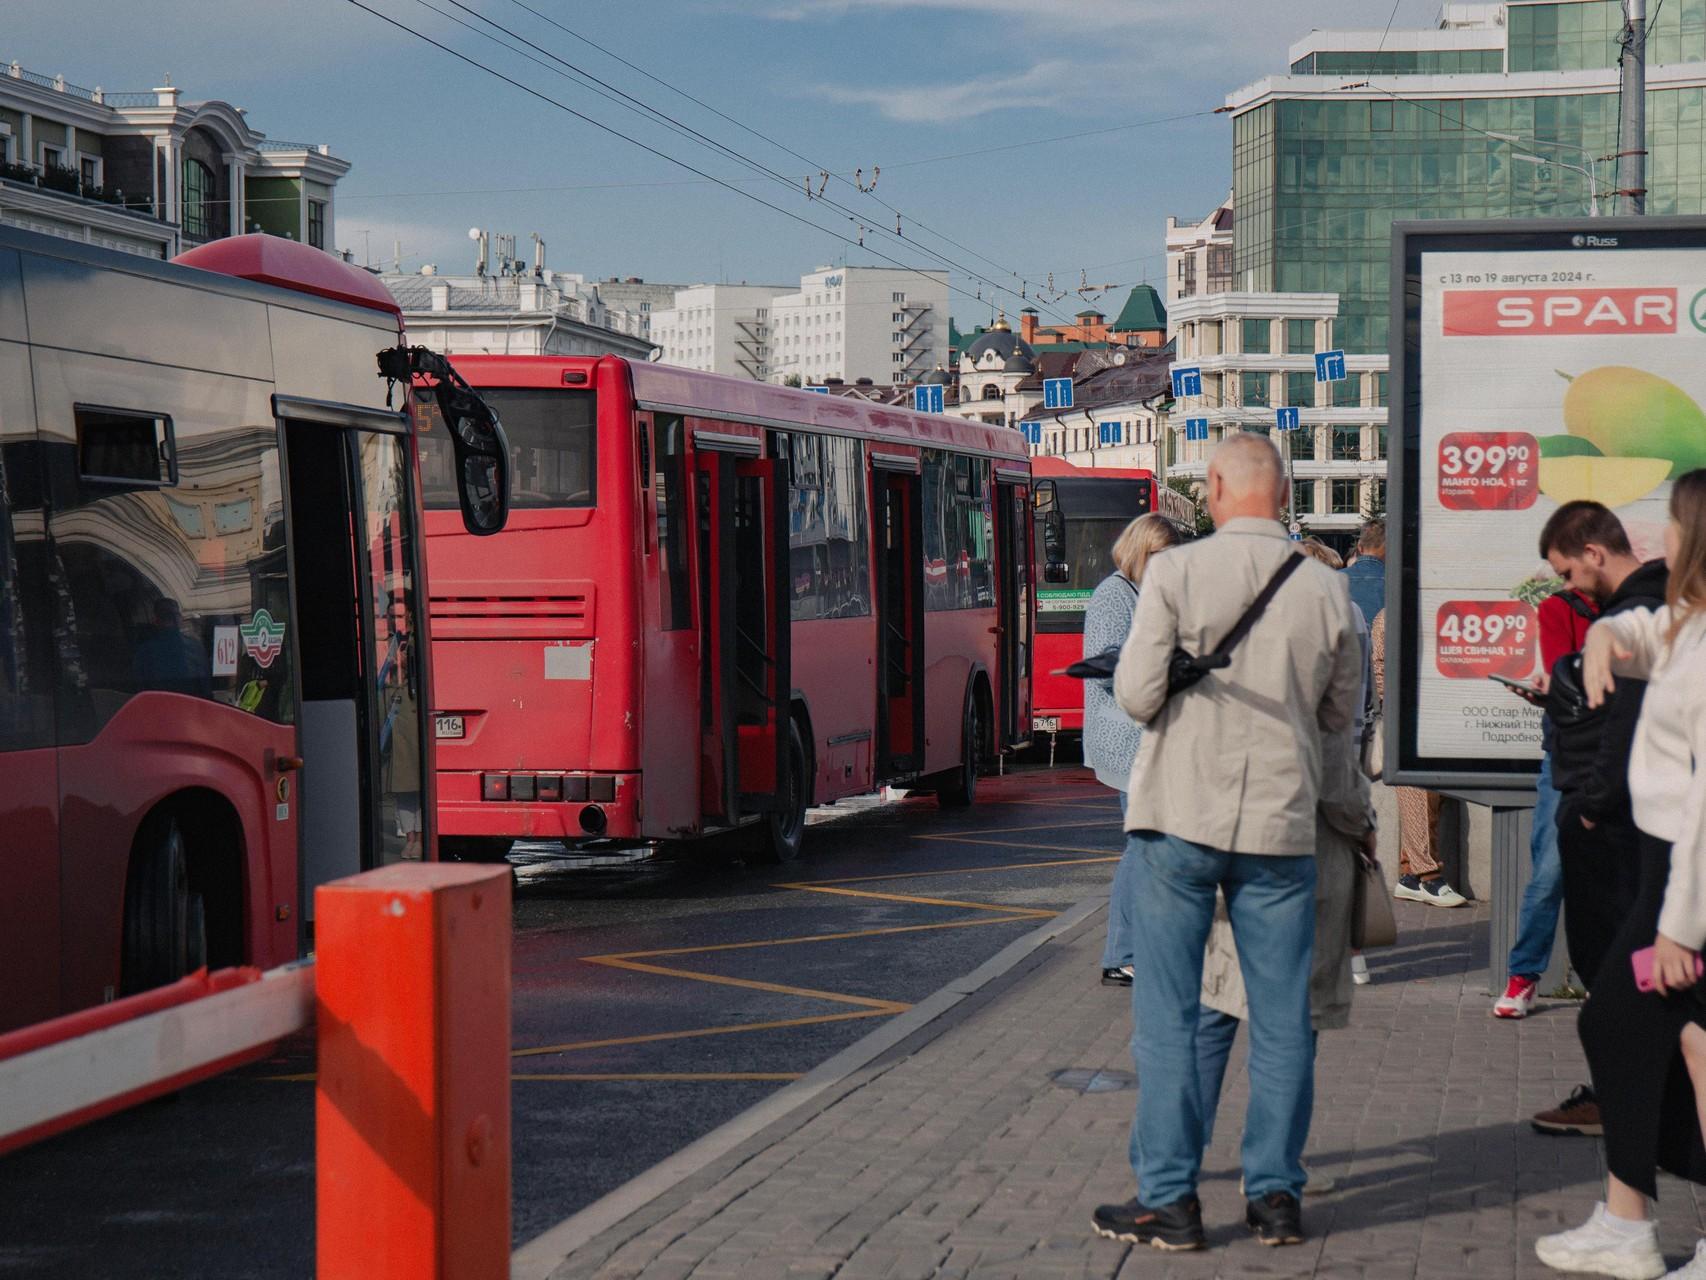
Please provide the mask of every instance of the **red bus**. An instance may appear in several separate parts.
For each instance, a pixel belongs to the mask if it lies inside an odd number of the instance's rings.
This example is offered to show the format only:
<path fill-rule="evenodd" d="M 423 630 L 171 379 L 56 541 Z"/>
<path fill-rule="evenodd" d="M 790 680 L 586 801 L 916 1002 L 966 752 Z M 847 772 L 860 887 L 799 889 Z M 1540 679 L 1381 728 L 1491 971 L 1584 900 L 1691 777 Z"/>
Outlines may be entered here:
<path fill-rule="evenodd" d="M 1159 483 L 1153 473 L 1144 469 L 1081 468 L 1058 458 L 1039 455 L 1031 460 L 1038 491 L 1036 516 L 1037 592 L 1035 700 L 1034 731 L 1055 737 L 1062 733 L 1081 733 L 1083 726 L 1083 682 L 1057 673 L 1082 657 L 1084 609 L 1096 586 L 1114 569 L 1111 554 L 1114 541 L 1129 521 L 1150 511 L 1161 512 L 1188 538 L 1194 526 L 1194 507 L 1189 499 Z M 1057 533 L 1049 537 L 1047 527 L 1052 520 Z"/>
<path fill-rule="evenodd" d="M 979 767 L 1030 737 L 1030 474 L 1022 437 L 1008 429 L 619 358 L 456 357 L 455 367 L 501 415 L 512 449 L 513 509 L 505 533 L 477 544 L 448 515 L 440 429 L 427 407 L 422 428 L 436 684 L 439 824 L 447 854 L 499 859 L 515 839 L 670 841 L 751 825 L 765 856 L 786 860 L 798 854 L 807 807 L 894 784 L 933 789 L 949 805 L 972 801 Z"/>
<path fill-rule="evenodd" d="M 338 875 L 431 851 L 432 778 L 415 444 L 405 415 L 387 408 L 375 355 L 398 348 L 401 314 L 374 277 L 304 245 L 257 235 L 217 242 L 184 255 L 199 270 L 0 227 L 0 820 L 6 881 L 0 895 L 0 1029 L 14 1028 L 174 980 L 202 964 L 277 966 L 308 945 L 313 886 Z"/>

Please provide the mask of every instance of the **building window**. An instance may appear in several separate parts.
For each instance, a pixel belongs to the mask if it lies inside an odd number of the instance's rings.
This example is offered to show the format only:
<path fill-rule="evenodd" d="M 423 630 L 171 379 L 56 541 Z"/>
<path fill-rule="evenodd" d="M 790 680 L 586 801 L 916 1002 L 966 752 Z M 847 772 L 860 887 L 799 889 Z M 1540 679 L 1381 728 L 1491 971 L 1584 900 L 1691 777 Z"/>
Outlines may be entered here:
<path fill-rule="evenodd" d="M 1292 371 L 1285 374 L 1286 390 L 1286 404 L 1292 406 L 1313 407 L 1315 403 L 1315 378 L 1312 371 Z"/>
<path fill-rule="evenodd" d="M 1330 384 L 1332 391 L 1332 406 L 1340 408 L 1357 408 L 1361 406 L 1361 374 L 1350 374 L 1345 379 Z"/>
<path fill-rule="evenodd" d="M 1331 484 L 1331 513 L 1336 515 L 1349 514 L 1357 514 L 1359 510 L 1359 481 L 1355 479 L 1332 479 Z"/>
<path fill-rule="evenodd" d="M 1375 428 L 1375 449 L 1374 460 L 1385 460 L 1387 456 L 1387 427 L 1383 425 Z"/>
<path fill-rule="evenodd" d="M 194 158 L 186 158 L 183 165 L 183 199 L 182 224 L 185 234 L 199 238 L 207 238 L 211 235 L 212 217 L 211 203 L 215 191 L 212 171 L 205 165 Z"/>
<path fill-rule="evenodd" d="M 1264 318 L 1245 318 L 1242 322 L 1242 345 L 1244 353 L 1253 354 L 1269 354 L 1271 345 L 1271 322 Z"/>
<path fill-rule="evenodd" d="M 44 171 L 59 168 L 65 168 L 65 152 L 61 148 L 44 144 L 40 146 L 41 166 Z"/>
<path fill-rule="evenodd" d="M 314 248 L 325 250 L 325 224 L 326 202 L 310 200 L 307 204 L 307 243 Z"/>
<path fill-rule="evenodd" d="M 1241 404 L 1247 407 L 1264 407 L 1270 404 L 1270 375 L 1264 372 L 1243 372 L 1241 376 Z"/>
<path fill-rule="evenodd" d="M 1374 407 L 1388 407 L 1388 380 L 1389 376 L 1387 372 L 1379 372 L 1375 374 Z"/>
<path fill-rule="evenodd" d="M 1370 131 L 1391 131 L 1393 127 L 1393 103 L 1390 99 L 1370 101 Z"/>
<path fill-rule="evenodd" d="M 1387 483 L 1386 479 L 1378 479 L 1372 482 L 1371 497 L 1371 510 L 1369 514 L 1374 518 L 1382 518 L 1386 511 Z"/>
<path fill-rule="evenodd" d="M 1332 443 L 1331 460 L 1336 462 L 1347 461 L 1358 461 L 1360 457 L 1360 427 L 1335 426 L 1332 430 Z"/>
<path fill-rule="evenodd" d="M 1462 100 L 1443 100 L 1438 103 L 1437 111 L 1440 131 L 1461 131 L 1463 127 L 1463 109 L 1464 105 Z"/>
<path fill-rule="evenodd" d="M 1315 510 L 1315 500 L 1316 481 L 1312 479 L 1298 479 L 1293 482 L 1293 493 L 1292 514 L 1295 518 L 1313 514 Z"/>
<path fill-rule="evenodd" d="M 1286 434 L 1290 436 L 1289 447 L 1289 455 L 1293 461 L 1313 461 L 1315 456 L 1315 429 L 1310 427 L 1302 427 Z"/>
<path fill-rule="evenodd" d="M 1315 321 L 1292 319 L 1286 321 L 1286 350 L 1288 354 L 1301 354 L 1312 353 L 1315 349 Z"/>
<path fill-rule="evenodd" d="M 100 157 L 83 154 L 79 154 L 79 176 L 81 185 L 86 191 L 100 188 L 102 175 L 102 162 Z"/>
<path fill-rule="evenodd" d="M 981 395 L 983 400 L 998 400 L 1002 399 L 1002 395 L 1000 387 L 996 384 L 991 383 L 983 386 Z"/>
<path fill-rule="evenodd" d="M 891 296 L 892 302 L 896 304 L 904 304 L 906 301 L 906 296 L 904 292 L 894 292 Z"/>
<path fill-rule="evenodd" d="M 1207 251 L 1208 292 L 1212 294 L 1229 291 L 1232 285 L 1233 269 L 1233 247 L 1229 245 L 1210 245 Z"/>

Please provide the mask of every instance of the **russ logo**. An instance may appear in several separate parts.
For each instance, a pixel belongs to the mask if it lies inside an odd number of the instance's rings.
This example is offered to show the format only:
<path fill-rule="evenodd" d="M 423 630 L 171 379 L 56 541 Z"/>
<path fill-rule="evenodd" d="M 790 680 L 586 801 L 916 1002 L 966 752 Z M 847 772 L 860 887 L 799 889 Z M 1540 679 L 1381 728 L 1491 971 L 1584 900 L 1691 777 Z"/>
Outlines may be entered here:
<path fill-rule="evenodd" d="M 263 669 L 269 668 L 281 653 L 286 628 L 283 622 L 274 620 L 267 609 L 263 608 L 257 610 L 249 622 L 240 624 L 240 633 L 245 652 Z"/>

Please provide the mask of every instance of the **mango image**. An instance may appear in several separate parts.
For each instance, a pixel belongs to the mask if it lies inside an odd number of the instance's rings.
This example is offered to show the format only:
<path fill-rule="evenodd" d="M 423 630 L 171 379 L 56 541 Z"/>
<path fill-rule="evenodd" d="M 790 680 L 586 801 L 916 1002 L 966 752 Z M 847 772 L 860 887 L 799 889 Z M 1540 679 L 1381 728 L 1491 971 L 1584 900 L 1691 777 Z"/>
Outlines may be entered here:
<path fill-rule="evenodd" d="M 1706 465 L 1706 412 L 1682 389 L 1664 378 L 1630 366 L 1601 366 L 1571 378 L 1562 407 L 1566 431 L 1588 441 L 1608 457 L 1669 460 L 1671 478 Z"/>
<path fill-rule="evenodd" d="M 1541 458 L 1577 456 L 1602 456 L 1601 450 L 1590 441 L 1580 436 L 1564 434 L 1541 437 L 1537 441 Z"/>
<path fill-rule="evenodd" d="M 1543 457 L 1538 467 L 1539 487 L 1544 494 L 1560 504 L 1575 500 L 1596 501 L 1614 510 L 1639 500 L 1665 480 L 1671 471 L 1672 463 L 1666 458 L 1630 458 L 1585 456 Z"/>

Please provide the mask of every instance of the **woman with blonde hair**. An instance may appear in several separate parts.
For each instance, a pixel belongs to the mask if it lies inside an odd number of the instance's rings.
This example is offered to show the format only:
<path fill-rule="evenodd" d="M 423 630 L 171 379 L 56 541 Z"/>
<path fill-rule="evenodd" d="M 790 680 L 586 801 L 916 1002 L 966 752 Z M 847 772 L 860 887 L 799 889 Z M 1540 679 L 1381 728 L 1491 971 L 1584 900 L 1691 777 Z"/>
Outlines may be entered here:
<path fill-rule="evenodd" d="M 1151 556 L 1179 544 L 1181 538 L 1172 525 L 1159 514 L 1151 513 L 1132 520 L 1116 539 L 1111 552 L 1116 570 L 1098 585 L 1086 606 L 1083 655 L 1088 659 L 1123 644 L 1129 633 L 1145 565 Z M 1083 757 L 1101 782 L 1120 796 L 1122 817 L 1125 806 L 1125 793 L 1142 730 L 1114 701 L 1111 678 L 1084 681 Z M 1132 941 L 1122 891 L 1128 868 L 1123 855 L 1111 891 L 1108 938 L 1102 962 L 1102 981 L 1108 985 L 1129 986 L 1132 981 Z"/>
<path fill-rule="evenodd" d="M 1608 1184 L 1606 1198 L 1582 1227 L 1539 1239 L 1538 1258 L 1556 1270 L 1596 1272 L 1644 1280 L 1666 1274 L 1652 1218 L 1658 1168 L 1706 1185 L 1706 1005 L 1700 1000 L 1701 954 L 1706 947 L 1706 469 L 1696 469 L 1674 481 L 1664 548 L 1669 571 L 1665 605 L 1657 610 L 1633 609 L 1601 619 L 1589 629 L 1582 656 L 1582 685 L 1590 706 L 1602 706 L 1618 677 L 1648 680 L 1628 764 L 1628 782 L 1639 839 L 1640 881 L 1637 902 L 1605 958 L 1578 1024 L 1603 1122 Z M 1706 1240 L 1701 1240 L 1690 1263 L 1669 1274 L 1677 1280 L 1706 1280 Z"/>

